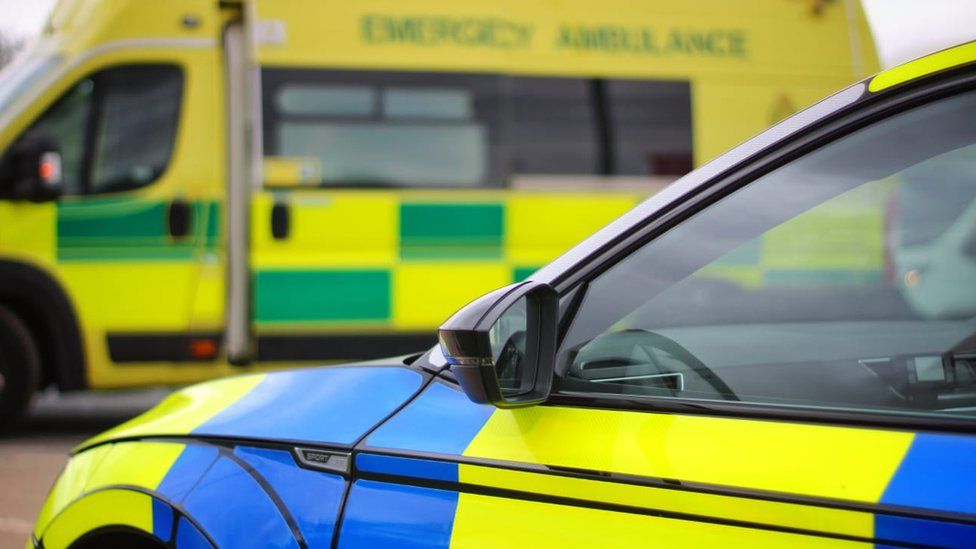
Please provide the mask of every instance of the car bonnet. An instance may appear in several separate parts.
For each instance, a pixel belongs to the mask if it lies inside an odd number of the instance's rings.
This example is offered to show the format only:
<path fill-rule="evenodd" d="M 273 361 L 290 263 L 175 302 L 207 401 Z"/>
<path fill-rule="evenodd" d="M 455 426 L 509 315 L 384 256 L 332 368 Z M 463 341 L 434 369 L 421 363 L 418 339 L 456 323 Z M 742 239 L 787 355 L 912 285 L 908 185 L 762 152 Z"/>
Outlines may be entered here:
<path fill-rule="evenodd" d="M 402 361 L 391 359 L 362 365 L 332 366 L 280 372 L 237 376 L 195 385 L 173 393 L 157 406 L 143 414 L 79 445 L 75 452 L 108 442 L 145 438 L 172 437 L 220 438 L 351 446 L 378 424 L 417 394 L 424 384 L 424 374 L 403 366 Z"/>

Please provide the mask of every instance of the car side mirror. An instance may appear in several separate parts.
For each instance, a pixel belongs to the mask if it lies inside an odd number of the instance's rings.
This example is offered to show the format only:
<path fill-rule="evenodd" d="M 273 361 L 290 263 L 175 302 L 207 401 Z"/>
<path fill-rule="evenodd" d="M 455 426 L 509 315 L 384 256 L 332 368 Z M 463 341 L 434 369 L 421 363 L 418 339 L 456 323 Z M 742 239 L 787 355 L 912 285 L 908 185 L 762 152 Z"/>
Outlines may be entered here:
<path fill-rule="evenodd" d="M 527 281 L 500 289 L 481 297 L 458 311 L 439 328 L 439 339 L 442 351 L 452 371 L 469 399 L 478 403 L 489 403 L 501 408 L 510 408 L 528 406 L 543 402 L 548 398 L 553 377 L 558 318 L 558 295 L 552 287 L 544 283 Z"/>
<path fill-rule="evenodd" d="M 52 140 L 42 137 L 31 137 L 27 136 L 10 147 L 4 157 L 0 170 L 2 181 L 2 196 L 9 198 L 39 202 L 57 199 L 63 192 L 62 163 L 61 156 Z"/>

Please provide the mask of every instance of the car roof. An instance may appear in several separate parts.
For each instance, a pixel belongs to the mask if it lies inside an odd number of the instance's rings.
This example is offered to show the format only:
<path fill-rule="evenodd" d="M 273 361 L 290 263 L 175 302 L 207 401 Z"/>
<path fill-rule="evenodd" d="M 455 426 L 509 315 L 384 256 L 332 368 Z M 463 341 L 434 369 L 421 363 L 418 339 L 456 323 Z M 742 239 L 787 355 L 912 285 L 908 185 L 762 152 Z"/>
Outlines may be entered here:
<path fill-rule="evenodd" d="M 555 282 L 587 258 L 615 241 L 619 236 L 636 228 L 649 218 L 676 201 L 709 185 L 744 161 L 776 145 L 805 128 L 871 97 L 927 76 L 976 62 L 976 40 L 918 58 L 884 71 L 852 85 L 797 113 L 751 138 L 681 178 L 605 226 L 530 276 L 530 280 L 551 283 Z"/>

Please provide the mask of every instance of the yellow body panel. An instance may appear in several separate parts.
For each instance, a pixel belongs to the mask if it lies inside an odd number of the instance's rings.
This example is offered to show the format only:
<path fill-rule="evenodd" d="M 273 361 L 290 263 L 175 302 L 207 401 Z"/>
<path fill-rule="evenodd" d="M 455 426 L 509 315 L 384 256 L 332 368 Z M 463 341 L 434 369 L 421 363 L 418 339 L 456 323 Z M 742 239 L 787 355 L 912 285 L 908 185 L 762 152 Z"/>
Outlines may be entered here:
<path fill-rule="evenodd" d="M 841 427 L 606 410 L 554 407 L 532 407 L 513 410 L 496 410 L 464 452 L 465 456 L 682 480 L 752 489 L 866 502 L 877 502 L 912 441 L 912 433 L 891 431 L 870 431 Z"/>
<path fill-rule="evenodd" d="M 972 42 L 951 48 L 917 59 L 882 72 L 870 80 L 869 87 L 870 92 L 878 92 L 896 85 L 907 82 L 916 78 L 967 63 L 976 61 L 976 43 Z"/>
<path fill-rule="evenodd" d="M 103 459 L 111 450 L 111 446 L 106 445 L 93 448 L 88 451 L 75 455 L 70 459 L 49 493 L 43 505 L 35 522 L 34 535 L 39 538 L 41 534 L 55 516 L 59 512 L 83 493 L 90 477 L 94 474 Z"/>
<path fill-rule="evenodd" d="M 284 200 L 292 209 L 290 239 L 274 240 L 270 229 L 271 209 L 274 203 L 273 193 L 259 193 L 253 201 L 251 239 L 255 268 L 296 267 L 320 266 L 343 267 L 388 266 L 397 260 L 398 232 L 398 202 L 396 194 L 386 192 L 350 191 L 325 192 L 308 190 L 289 194 Z"/>
<path fill-rule="evenodd" d="M 530 488 L 534 494 L 597 502 L 653 511 L 712 517 L 718 519 L 743 521 L 789 528 L 816 530 L 850 536 L 869 538 L 873 535 L 873 513 L 851 511 L 755 499 L 741 498 L 690 491 L 651 487 L 607 481 L 598 481 L 465 464 L 459 464 L 459 481 L 465 484 L 504 489 Z"/>
<path fill-rule="evenodd" d="M 229 405 L 235 402 L 252 389 L 264 378 L 264 374 L 253 374 L 223 379 L 189 387 L 172 394 L 156 407 L 132 420 L 100 434 L 85 442 L 83 446 L 88 447 L 108 440 L 150 435 L 173 435 L 186 434 Z"/>
<path fill-rule="evenodd" d="M 65 547 L 80 535 L 105 525 L 127 525 L 152 534 L 151 497 L 128 489 L 134 487 L 155 491 L 185 447 L 181 443 L 169 442 L 141 441 L 99 445 L 74 455 L 62 472 L 44 504 L 35 523 L 33 535 L 38 539 L 44 538 L 46 547 Z"/>
<path fill-rule="evenodd" d="M 86 491 L 93 491 L 102 488 L 121 485 L 142 487 L 151 490 L 156 489 L 184 448 L 183 444 L 146 441 L 135 443 L 122 443 L 111 445 L 111 449 L 91 476 L 86 486 Z"/>
<path fill-rule="evenodd" d="M 509 197 L 505 213 L 507 230 L 505 236 L 505 247 L 508 260 L 516 265 L 541 265 L 562 253 L 607 223 L 635 206 L 642 197 L 636 194 L 606 195 L 597 198 L 583 194 L 526 193 Z"/>
<path fill-rule="evenodd" d="M 152 497 L 143 493 L 118 489 L 110 489 L 89 494 L 73 503 L 61 512 L 44 533 L 44 546 L 53 549 L 67 548 L 82 535 L 105 526 L 126 526 L 148 534 L 152 534 Z M 106 513 L 106 509 L 111 509 L 112 513 Z"/>
<path fill-rule="evenodd" d="M 505 263 L 489 262 L 458 262 L 446 269 L 443 263 L 431 263 L 415 262 L 398 265 L 393 272 L 394 284 L 393 322 L 396 327 L 420 329 L 443 322 L 455 311 L 471 301 L 472 297 L 483 294 L 508 284 L 511 279 L 511 270 Z"/>
<path fill-rule="evenodd" d="M 466 548 L 493 548 L 510 546 L 513 532 L 517 532 L 518 545 L 528 547 L 577 548 L 606 547 L 685 547 L 690 548 L 715 547 L 873 547 L 871 543 L 862 543 L 764 530 L 579 507 L 461 493 L 451 539 L 451 547 Z M 490 524 L 497 524 L 500 517 L 504 517 L 504 527 L 485 527 Z"/>

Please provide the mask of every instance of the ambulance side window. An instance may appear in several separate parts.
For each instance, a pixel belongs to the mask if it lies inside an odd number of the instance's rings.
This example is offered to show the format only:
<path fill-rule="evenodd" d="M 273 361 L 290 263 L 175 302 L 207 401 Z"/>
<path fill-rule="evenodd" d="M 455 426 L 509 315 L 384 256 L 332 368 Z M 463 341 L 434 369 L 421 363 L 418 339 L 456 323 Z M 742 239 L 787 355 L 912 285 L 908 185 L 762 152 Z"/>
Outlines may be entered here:
<path fill-rule="evenodd" d="M 692 170 L 691 86 L 688 82 L 448 72 L 322 70 L 269 68 L 262 71 L 262 113 L 264 153 L 270 161 L 287 166 L 301 166 L 305 184 L 337 187 L 448 188 L 506 187 L 525 189 L 542 188 L 598 188 L 610 184 L 620 186 L 662 184 Z"/>
<path fill-rule="evenodd" d="M 93 194 L 129 190 L 145 186 L 158 179 L 167 166 L 173 150 L 178 122 L 183 83 L 182 72 L 176 66 L 160 65 L 141 65 L 106 69 L 82 79 L 59 99 L 22 135 L 21 139 L 43 138 L 54 143 L 62 157 L 65 195 Z"/>
<path fill-rule="evenodd" d="M 91 185 L 88 192 L 95 193 L 120 191 L 145 186 L 158 178 L 166 168 L 174 146 L 182 87 L 182 76 L 178 68 L 170 66 L 139 66 L 109 70 L 100 74 L 98 81 L 98 114 L 93 133 Z"/>

